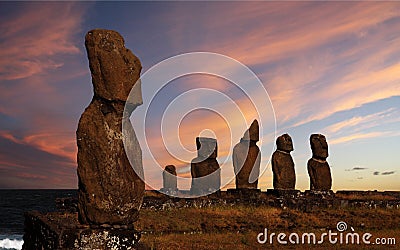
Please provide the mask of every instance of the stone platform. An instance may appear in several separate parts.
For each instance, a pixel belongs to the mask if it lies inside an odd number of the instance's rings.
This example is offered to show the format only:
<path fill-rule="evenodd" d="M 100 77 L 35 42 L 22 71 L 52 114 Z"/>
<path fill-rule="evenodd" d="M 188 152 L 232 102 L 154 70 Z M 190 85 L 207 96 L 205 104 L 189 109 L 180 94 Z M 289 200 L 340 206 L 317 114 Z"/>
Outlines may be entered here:
<path fill-rule="evenodd" d="M 301 191 L 300 190 L 292 189 L 267 189 L 267 194 L 272 195 L 276 197 L 293 198 L 299 197 L 301 195 Z"/>
<path fill-rule="evenodd" d="M 260 196 L 262 193 L 260 189 L 251 189 L 243 188 L 239 188 L 237 189 L 228 189 L 226 192 L 226 193 L 229 197 L 229 195 L 236 197 L 235 198 L 241 199 L 244 201 L 249 200 L 260 199 Z"/>
<path fill-rule="evenodd" d="M 141 235 L 140 232 L 136 231 L 132 228 L 116 226 L 112 227 L 108 225 L 104 225 L 100 228 L 94 228 L 87 225 L 83 225 L 78 222 L 78 217 L 77 213 L 59 212 L 55 212 L 43 214 L 36 211 L 25 213 L 25 225 L 24 244 L 22 249 L 26 250 L 47 249 L 57 250 L 66 249 L 70 250 L 77 249 L 87 250 L 96 249 L 102 250 L 109 249 L 145 249 L 147 248 L 139 243 Z"/>
<path fill-rule="evenodd" d="M 328 198 L 332 198 L 336 195 L 335 194 L 332 190 L 323 190 L 325 191 L 317 190 L 305 190 L 304 194 L 306 197 L 319 198 L 323 199 Z"/>

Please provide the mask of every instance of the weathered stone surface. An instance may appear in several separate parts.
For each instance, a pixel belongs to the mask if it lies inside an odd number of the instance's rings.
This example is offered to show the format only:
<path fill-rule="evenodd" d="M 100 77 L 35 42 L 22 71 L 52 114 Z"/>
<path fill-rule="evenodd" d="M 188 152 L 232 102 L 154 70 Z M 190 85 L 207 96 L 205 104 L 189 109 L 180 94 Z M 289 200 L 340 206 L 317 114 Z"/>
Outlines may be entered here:
<path fill-rule="evenodd" d="M 88 32 L 85 38 L 85 44 L 88 56 L 95 97 L 99 97 L 111 101 L 120 101 L 125 102 L 133 86 L 139 78 L 141 69 L 141 65 L 140 61 L 129 49 L 125 48 L 123 37 L 117 32 L 110 30 L 97 29 Z M 141 94 L 134 97 L 136 104 L 142 104 Z"/>
<path fill-rule="evenodd" d="M 273 195 L 277 197 L 288 198 L 297 198 L 301 195 L 301 191 L 300 190 L 292 189 L 267 189 L 267 194 L 269 194 Z"/>
<path fill-rule="evenodd" d="M 127 228 L 115 228 L 111 227 L 107 228 L 92 228 L 82 225 L 78 222 L 76 213 L 62 213 L 56 212 L 44 214 L 34 211 L 25 214 L 25 225 L 24 244 L 22 249 L 26 250 L 49 249 L 59 250 L 63 249 L 80 250 L 89 249 L 87 250 L 96 249 L 102 250 L 111 249 L 145 249 L 145 246 L 138 242 L 141 236 L 140 232 L 135 231 L 133 227 Z"/>
<path fill-rule="evenodd" d="M 313 158 L 324 160 L 329 156 L 328 151 L 328 146 L 325 135 L 320 134 L 312 134 L 310 137 L 310 141 L 312 152 Z"/>
<path fill-rule="evenodd" d="M 291 139 L 290 135 L 286 134 L 283 134 L 277 138 L 276 143 L 277 149 L 285 152 L 289 153 L 294 150 L 293 145 L 292 139 Z"/>
<path fill-rule="evenodd" d="M 135 97 L 124 119 L 124 107 L 130 91 L 134 85 L 140 84 L 139 78 L 141 69 L 140 60 L 124 47 L 124 40 L 117 32 L 108 30 L 91 30 L 86 36 L 85 43 L 88 55 L 94 89 L 94 96 L 90 104 L 81 116 L 76 134 L 78 149 L 78 176 L 79 180 L 78 207 L 80 221 L 85 224 L 98 225 L 104 224 L 119 225 L 128 225 L 137 220 L 138 212 L 142 202 L 144 191 L 143 172 L 141 150 L 134 131 L 129 119 L 130 114 L 136 107 L 142 103 L 140 89 L 135 87 Z M 132 166 L 125 152 L 123 140 L 127 146 L 128 151 L 134 155 Z M 123 122 L 127 133 L 123 139 L 122 128 Z"/>
<path fill-rule="evenodd" d="M 310 190 L 330 190 L 332 185 L 332 180 L 331 173 L 329 165 L 326 160 L 328 156 L 328 145 L 325 136 L 320 134 L 312 134 L 310 137 L 310 141 L 313 157 L 309 160 L 307 165 L 308 171 L 310 178 Z"/>
<path fill-rule="evenodd" d="M 62 198 L 56 198 L 55 202 L 56 204 L 56 208 L 59 210 L 67 212 L 77 212 L 78 210 L 78 201 L 77 197 L 64 197 Z"/>
<path fill-rule="evenodd" d="M 257 120 L 255 119 L 252 123 L 248 130 L 245 133 L 243 137 L 243 140 L 248 140 L 258 142 L 259 140 L 259 125 Z"/>
<path fill-rule="evenodd" d="M 328 163 L 326 161 L 322 161 L 313 158 L 308 161 L 307 167 L 308 165 L 308 172 L 310 179 L 310 189 L 313 190 L 330 190 L 332 185 L 332 181 L 330 168 Z"/>
<path fill-rule="evenodd" d="M 177 177 L 176 169 L 174 165 L 167 165 L 164 170 L 163 173 L 163 189 L 161 190 L 168 192 L 173 191 L 177 191 Z"/>
<path fill-rule="evenodd" d="M 217 158 L 217 152 L 218 148 L 217 144 L 217 140 L 212 138 L 202 137 L 196 137 L 196 145 L 198 153 L 198 155 L 197 159 L 200 161 L 209 158 Z"/>
<path fill-rule="evenodd" d="M 196 142 L 198 153 L 198 157 L 194 158 L 191 163 L 191 174 L 192 178 L 191 193 L 200 195 L 216 191 L 220 189 L 221 182 L 220 177 L 220 169 L 217 159 L 216 161 L 217 153 L 217 143 L 216 139 L 203 137 L 197 137 Z"/>
<path fill-rule="evenodd" d="M 249 129 L 245 133 L 243 137 L 238 144 L 236 144 L 233 150 L 233 156 L 232 154 L 234 170 L 236 178 L 236 188 L 239 189 L 247 188 L 248 189 L 257 189 L 258 183 L 258 178 L 260 169 L 261 157 L 261 153 L 259 147 L 255 144 L 259 139 L 259 130 L 258 121 L 254 120 Z"/>
<path fill-rule="evenodd" d="M 290 154 L 291 151 L 293 151 L 293 145 L 291 137 L 287 133 L 278 137 L 276 141 L 277 149 L 273 154 L 272 157 L 273 184 L 274 189 L 294 189 L 296 182 L 296 177 L 295 173 L 294 162 Z"/>
<path fill-rule="evenodd" d="M 332 190 L 305 190 L 304 194 L 306 198 L 307 197 L 311 197 L 323 199 L 326 198 L 332 198 L 336 195 L 335 194 Z"/>

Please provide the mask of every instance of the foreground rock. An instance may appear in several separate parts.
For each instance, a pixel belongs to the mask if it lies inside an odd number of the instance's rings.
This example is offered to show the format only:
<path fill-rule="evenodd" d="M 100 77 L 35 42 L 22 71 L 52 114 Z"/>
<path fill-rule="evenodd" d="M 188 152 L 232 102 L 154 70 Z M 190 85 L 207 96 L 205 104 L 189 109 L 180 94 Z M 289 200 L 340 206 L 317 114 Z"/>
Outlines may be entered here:
<path fill-rule="evenodd" d="M 198 156 L 192 160 L 191 165 L 191 174 L 192 178 L 191 193 L 198 195 L 212 193 L 220 189 L 220 168 L 218 163 L 216 159 L 217 155 L 217 140 L 212 138 L 200 137 L 196 137 L 196 144 L 198 152 Z"/>
<path fill-rule="evenodd" d="M 261 153 L 259 148 L 256 144 L 259 140 L 259 128 L 258 121 L 254 119 L 249 129 L 245 133 L 238 144 L 236 144 L 233 150 L 233 162 L 234 170 L 236 178 L 236 189 L 257 189 L 258 183 L 258 178 L 260 170 L 261 157 Z"/>
<path fill-rule="evenodd" d="M 320 134 L 312 134 L 310 137 L 310 141 L 312 152 L 312 158 L 308 162 L 307 167 L 308 165 L 308 173 L 310 177 L 310 190 L 327 191 L 331 189 L 332 184 L 332 180 L 331 173 L 329 165 L 326 160 L 328 156 L 328 145 L 325 136 Z"/>
<path fill-rule="evenodd" d="M 144 188 L 141 150 L 129 119 L 123 120 L 124 109 L 129 93 L 134 85 L 138 84 L 141 68 L 140 60 L 128 49 L 124 47 L 124 38 L 118 32 L 107 30 L 93 30 L 87 33 L 85 41 L 92 78 L 94 94 L 92 101 L 81 116 L 76 134 L 78 149 L 78 173 L 79 183 L 78 202 L 79 219 L 81 223 L 93 225 L 129 225 L 137 220 L 144 193 Z M 142 103 L 140 88 L 136 88 L 134 103 L 128 103 L 130 108 L 126 111 L 127 118 L 135 108 Z M 134 161 L 132 167 L 125 152 L 123 139 L 128 147 L 128 152 L 133 154 Z M 122 129 L 123 122 L 128 134 L 123 138 Z"/>
<path fill-rule="evenodd" d="M 296 180 L 294 162 L 290 153 L 293 149 L 293 145 L 291 137 L 287 133 L 278 137 L 276 141 L 277 150 L 273 153 L 272 158 L 273 183 L 274 189 L 295 189 Z"/>
<path fill-rule="evenodd" d="M 114 227 L 105 224 L 103 228 L 93 228 L 79 223 L 77 213 L 62 213 L 56 212 L 44 214 L 34 211 L 25 214 L 25 225 L 24 244 L 22 249 L 26 250 L 49 249 L 56 250 L 60 249 L 79 250 L 85 249 L 89 250 L 94 249 L 102 250 L 115 249 L 147 249 L 139 243 L 141 234 L 133 229 L 126 226 L 122 227 Z"/>

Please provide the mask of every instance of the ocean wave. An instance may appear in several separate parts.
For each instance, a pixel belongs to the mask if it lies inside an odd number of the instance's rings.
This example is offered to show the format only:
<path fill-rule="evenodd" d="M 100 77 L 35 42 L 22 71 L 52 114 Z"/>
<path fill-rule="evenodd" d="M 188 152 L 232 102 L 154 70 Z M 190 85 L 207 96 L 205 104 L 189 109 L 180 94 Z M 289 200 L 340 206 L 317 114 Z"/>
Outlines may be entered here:
<path fill-rule="evenodd" d="M 11 249 L 15 249 L 19 250 L 22 249 L 23 244 L 23 240 L 21 239 L 12 239 L 6 238 L 4 239 L 0 239 L 0 250 Z"/>

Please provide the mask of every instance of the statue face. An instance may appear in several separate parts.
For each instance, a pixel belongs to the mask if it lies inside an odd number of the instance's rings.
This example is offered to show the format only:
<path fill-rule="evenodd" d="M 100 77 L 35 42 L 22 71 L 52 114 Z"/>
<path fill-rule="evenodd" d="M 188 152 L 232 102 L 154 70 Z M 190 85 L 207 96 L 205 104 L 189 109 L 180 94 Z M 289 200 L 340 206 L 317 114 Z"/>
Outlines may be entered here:
<path fill-rule="evenodd" d="M 92 79 L 94 94 L 97 96 L 107 100 L 113 100 L 126 102 L 132 88 L 139 80 L 142 67 L 140 61 L 130 50 L 125 47 L 123 38 L 118 32 L 110 30 L 101 30 L 97 29 L 88 32 L 85 38 L 85 44 L 87 51 L 89 60 L 89 64 L 92 74 Z M 140 90 L 140 85 L 134 91 L 131 105 L 136 106 L 140 105 L 142 102 L 142 98 Z"/>
<path fill-rule="evenodd" d="M 311 148 L 313 153 L 313 157 L 325 159 L 328 157 L 328 146 L 325 135 L 320 134 L 314 134 L 310 136 L 310 140 Z"/>
<path fill-rule="evenodd" d="M 176 175 L 176 169 L 174 165 L 168 165 L 165 167 L 165 171 L 166 171 L 172 174 Z"/>
<path fill-rule="evenodd" d="M 287 152 L 289 152 L 293 151 L 293 145 L 291 137 L 287 134 L 285 134 L 280 136 L 279 136 L 276 141 L 277 149 L 280 150 Z"/>

